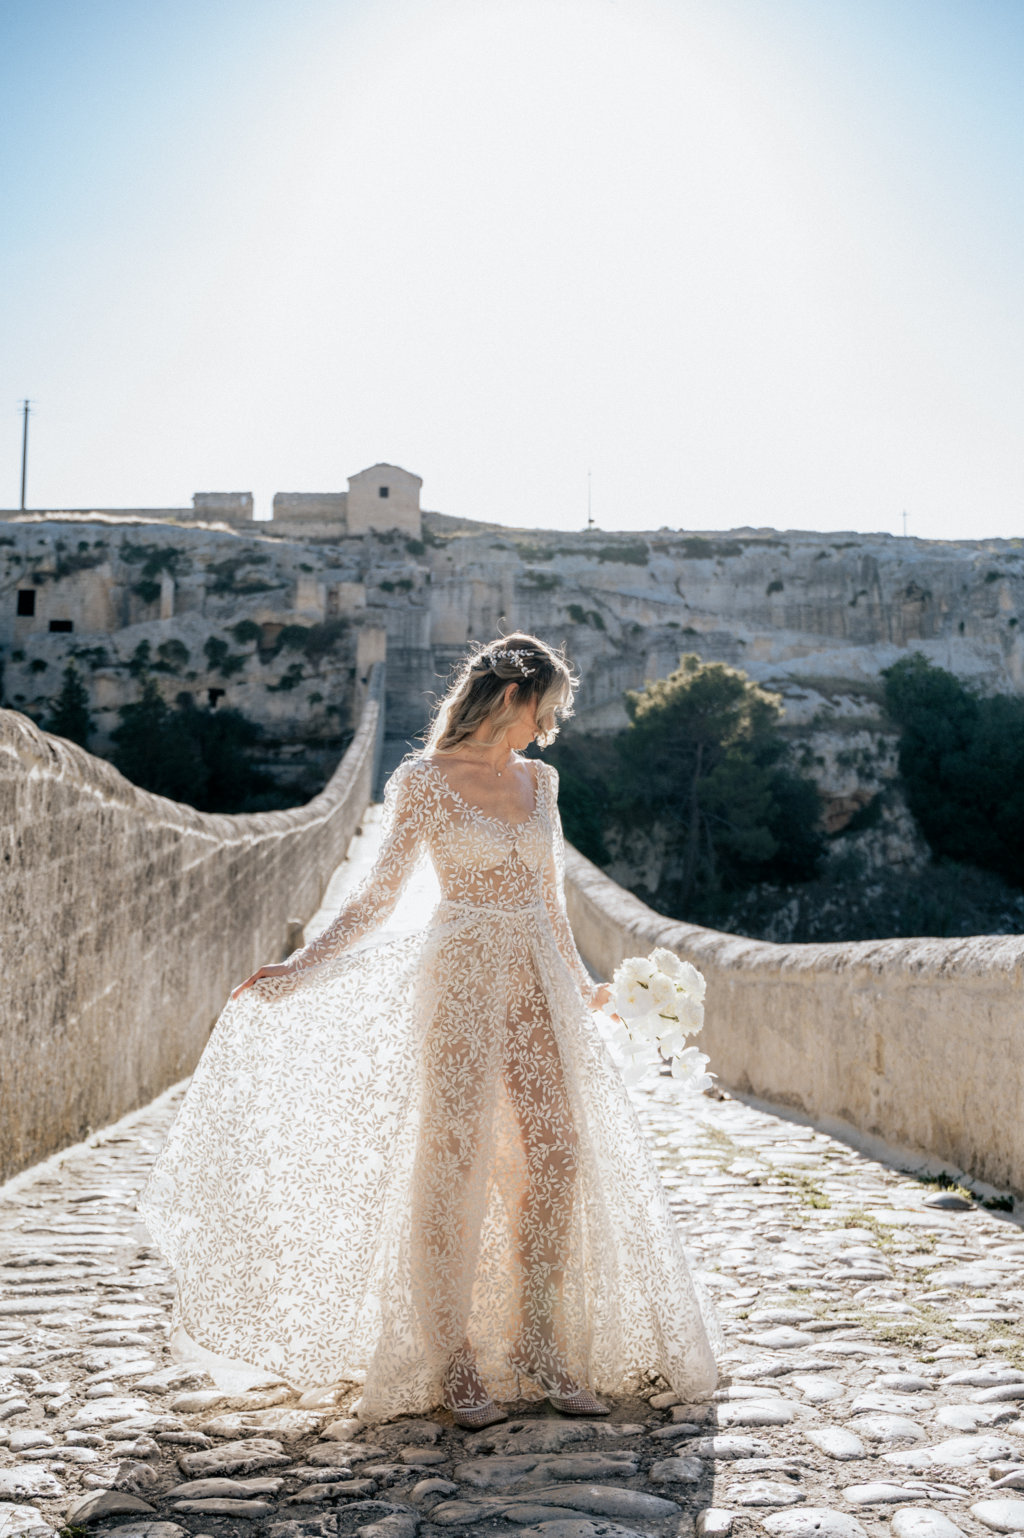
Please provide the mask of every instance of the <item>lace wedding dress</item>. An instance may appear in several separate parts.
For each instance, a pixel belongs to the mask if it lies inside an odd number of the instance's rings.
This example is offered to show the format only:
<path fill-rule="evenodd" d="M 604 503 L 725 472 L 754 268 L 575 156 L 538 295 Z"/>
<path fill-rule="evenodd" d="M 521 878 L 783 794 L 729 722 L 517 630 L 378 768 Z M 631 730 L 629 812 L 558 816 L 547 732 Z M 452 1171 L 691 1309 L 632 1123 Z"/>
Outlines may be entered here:
<path fill-rule="evenodd" d="M 517 1396 L 509 1349 L 541 1361 L 561 1359 L 578 1381 L 607 1394 L 635 1391 L 644 1370 L 657 1370 L 684 1399 L 704 1398 L 715 1385 L 719 1327 L 689 1272 L 676 1227 L 633 1108 L 587 1003 L 592 987 L 574 944 L 565 911 L 556 770 L 536 761 L 534 812 L 514 825 L 487 815 L 460 797 L 437 762 L 414 756 L 401 764 L 386 789 L 383 843 L 374 869 L 325 932 L 292 959 L 295 975 L 261 981 L 224 1008 L 140 1201 L 141 1217 L 176 1270 L 175 1355 L 203 1359 L 218 1381 L 256 1367 L 305 1389 L 346 1380 L 362 1384 L 361 1415 L 370 1421 L 436 1407 L 445 1365 L 469 1338 L 486 1387 L 499 1402 Z M 378 938 L 405 885 L 424 854 L 435 868 L 441 900 L 418 933 Z"/>

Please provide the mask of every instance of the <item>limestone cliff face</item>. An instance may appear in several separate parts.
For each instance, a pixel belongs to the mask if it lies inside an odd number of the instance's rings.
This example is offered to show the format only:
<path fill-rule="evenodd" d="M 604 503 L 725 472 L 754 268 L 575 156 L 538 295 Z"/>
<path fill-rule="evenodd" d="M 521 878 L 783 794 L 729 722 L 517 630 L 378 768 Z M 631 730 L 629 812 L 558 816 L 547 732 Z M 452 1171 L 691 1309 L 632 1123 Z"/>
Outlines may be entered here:
<path fill-rule="evenodd" d="M 91 747 L 107 753 L 119 706 L 138 698 L 144 677 L 152 677 L 169 703 L 186 695 L 199 705 L 233 705 L 263 726 L 286 782 L 294 754 L 318 760 L 310 794 L 328 777 L 360 703 L 356 676 L 360 587 L 354 594 L 345 568 L 332 570 L 333 584 L 315 581 L 316 566 L 303 546 L 241 537 L 224 530 L 101 521 L 21 522 L 0 525 L 0 660 L 3 666 L 2 701 L 12 708 L 45 720 L 69 660 L 75 663 L 87 687 L 97 731 Z"/>
<path fill-rule="evenodd" d="M 119 704 L 137 696 L 144 656 L 169 699 L 182 690 L 238 707 L 299 753 L 336 740 L 349 724 L 369 662 L 386 650 L 389 660 L 388 731 L 407 737 L 421 730 L 432 699 L 470 640 L 486 641 L 500 629 L 525 628 L 565 646 L 582 674 L 576 725 L 590 731 L 624 725 L 623 691 L 672 670 L 684 650 L 731 663 L 783 695 L 796 755 L 820 782 L 831 828 L 839 828 L 892 776 L 894 741 L 881 716 L 879 670 L 912 649 L 988 690 L 1024 691 L 1024 541 L 946 542 L 749 529 L 707 535 L 661 530 L 643 535 L 522 531 L 425 513 L 421 538 L 390 531 L 329 540 L 290 539 L 208 526 L 38 515 L 0 525 L 0 630 L 6 703 L 34 715 L 45 715 L 67 657 L 76 656 L 92 693 L 102 749 Z"/>
<path fill-rule="evenodd" d="M 497 607 L 509 623 L 567 638 L 579 660 L 589 662 L 581 708 L 598 721 L 628 683 L 667 673 L 683 649 L 733 663 L 765 683 L 874 682 L 880 669 L 908 649 L 921 649 L 935 662 L 991 688 L 1024 691 L 1024 646 L 1019 629 L 1024 615 L 1024 541 L 947 542 L 741 530 L 728 535 L 683 535 L 666 530 L 643 536 L 514 534 L 510 531 L 453 534 L 434 577 L 453 597 L 448 607 L 484 628 Z"/>

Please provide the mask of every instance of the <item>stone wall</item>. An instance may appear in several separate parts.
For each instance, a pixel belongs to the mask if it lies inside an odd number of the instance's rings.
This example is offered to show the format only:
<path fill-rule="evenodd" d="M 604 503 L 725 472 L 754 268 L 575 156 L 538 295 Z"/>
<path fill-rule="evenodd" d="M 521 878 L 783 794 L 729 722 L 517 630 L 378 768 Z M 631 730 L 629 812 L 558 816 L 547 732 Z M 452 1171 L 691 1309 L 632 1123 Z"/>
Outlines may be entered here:
<path fill-rule="evenodd" d="M 372 794 L 383 720 L 384 669 L 376 664 L 355 738 L 324 791 L 299 809 L 236 817 L 207 815 L 134 787 L 111 766 L 63 739 L 45 734 L 19 713 L 0 711 L 0 928 L 3 952 L 3 987 L 0 991 L 0 1181 L 150 1100 L 192 1070 L 231 987 L 262 963 L 284 958 L 296 929 L 313 915 Z"/>
<path fill-rule="evenodd" d="M 654 912 L 572 849 L 567 860 L 567 902 L 579 949 L 596 973 L 608 977 L 622 959 L 663 945 L 699 966 L 708 982 L 706 1025 L 700 1041 L 723 1085 L 800 1111 L 816 1122 L 839 1122 L 913 1152 L 934 1157 L 994 1185 L 1024 1191 L 1024 937 L 977 937 L 961 939 L 897 939 L 846 944 L 774 945 L 676 922 Z"/>

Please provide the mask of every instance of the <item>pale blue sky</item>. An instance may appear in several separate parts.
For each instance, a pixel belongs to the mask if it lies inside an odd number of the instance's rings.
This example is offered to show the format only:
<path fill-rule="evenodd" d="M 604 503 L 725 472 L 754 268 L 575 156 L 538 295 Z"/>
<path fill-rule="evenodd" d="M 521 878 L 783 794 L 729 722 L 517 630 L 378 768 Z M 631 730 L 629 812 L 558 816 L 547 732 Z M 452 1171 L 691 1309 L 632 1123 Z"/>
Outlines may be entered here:
<path fill-rule="evenodd" d="M 1024 534 L 1024 89 L 1023 0 L 236 0 L 0 0 L 2 334 L 0 362 L 0 505 L 16 506 L 20 468 L 19 397 L 32 396 L 29 506 L 187 506 L 194 490 L 252 490 L 263 515 L 275 490 L 339 490 L 354 471 L 383 458 L 422 474 L 426 507 L 524 525 L 581 526 L 591 470 L 594 514 L 604 528 L 762 526 L 901 531 L 946 538 Z"/>

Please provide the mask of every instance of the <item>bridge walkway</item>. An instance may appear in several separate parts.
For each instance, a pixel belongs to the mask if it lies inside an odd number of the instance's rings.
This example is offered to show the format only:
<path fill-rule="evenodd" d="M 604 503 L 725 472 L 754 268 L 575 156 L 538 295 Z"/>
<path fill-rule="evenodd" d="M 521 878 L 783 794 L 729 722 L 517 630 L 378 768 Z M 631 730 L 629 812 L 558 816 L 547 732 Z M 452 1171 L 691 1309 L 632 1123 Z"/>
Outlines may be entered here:
<path fill-rule="evenodd" d="M 584 1538 L 691 1534 L 786 1538 L 945 1538 L 1024 1530 L 1024 1238 L 1017 1220 L 882 1164 L 808 1126 L 723 1094 L 676 1103 L 663 1083 L 635 1096 L 687 1243 L 718 1305 L 728 1340 L 722 1387 L 707 1404 L 680 1406 L 654 1383 L 638 1398 L 616 1402 L 610 1424 L 574 1422 L 532 1405 L 520 1407 L 513 1423 L 476 1435 L 456 1429 L 444 1412 L 366 1432 L 350 1420 L 351 1389 L 298 1398 L 279 1384 L 229 1398 L 193 1369 L 169 1363 L 166 1347 L 172 1278 L 135 1216 L 134 1201 L 184 1091 L 182 1086 L 0 1189 L 0 1538 L 82 1530 L 128 1538 L 263 1538 L 433 1538 L 462 1534 Z M 379 812 L 371 808 L 317 920 L 325 922 L 372 859 Z"/>

